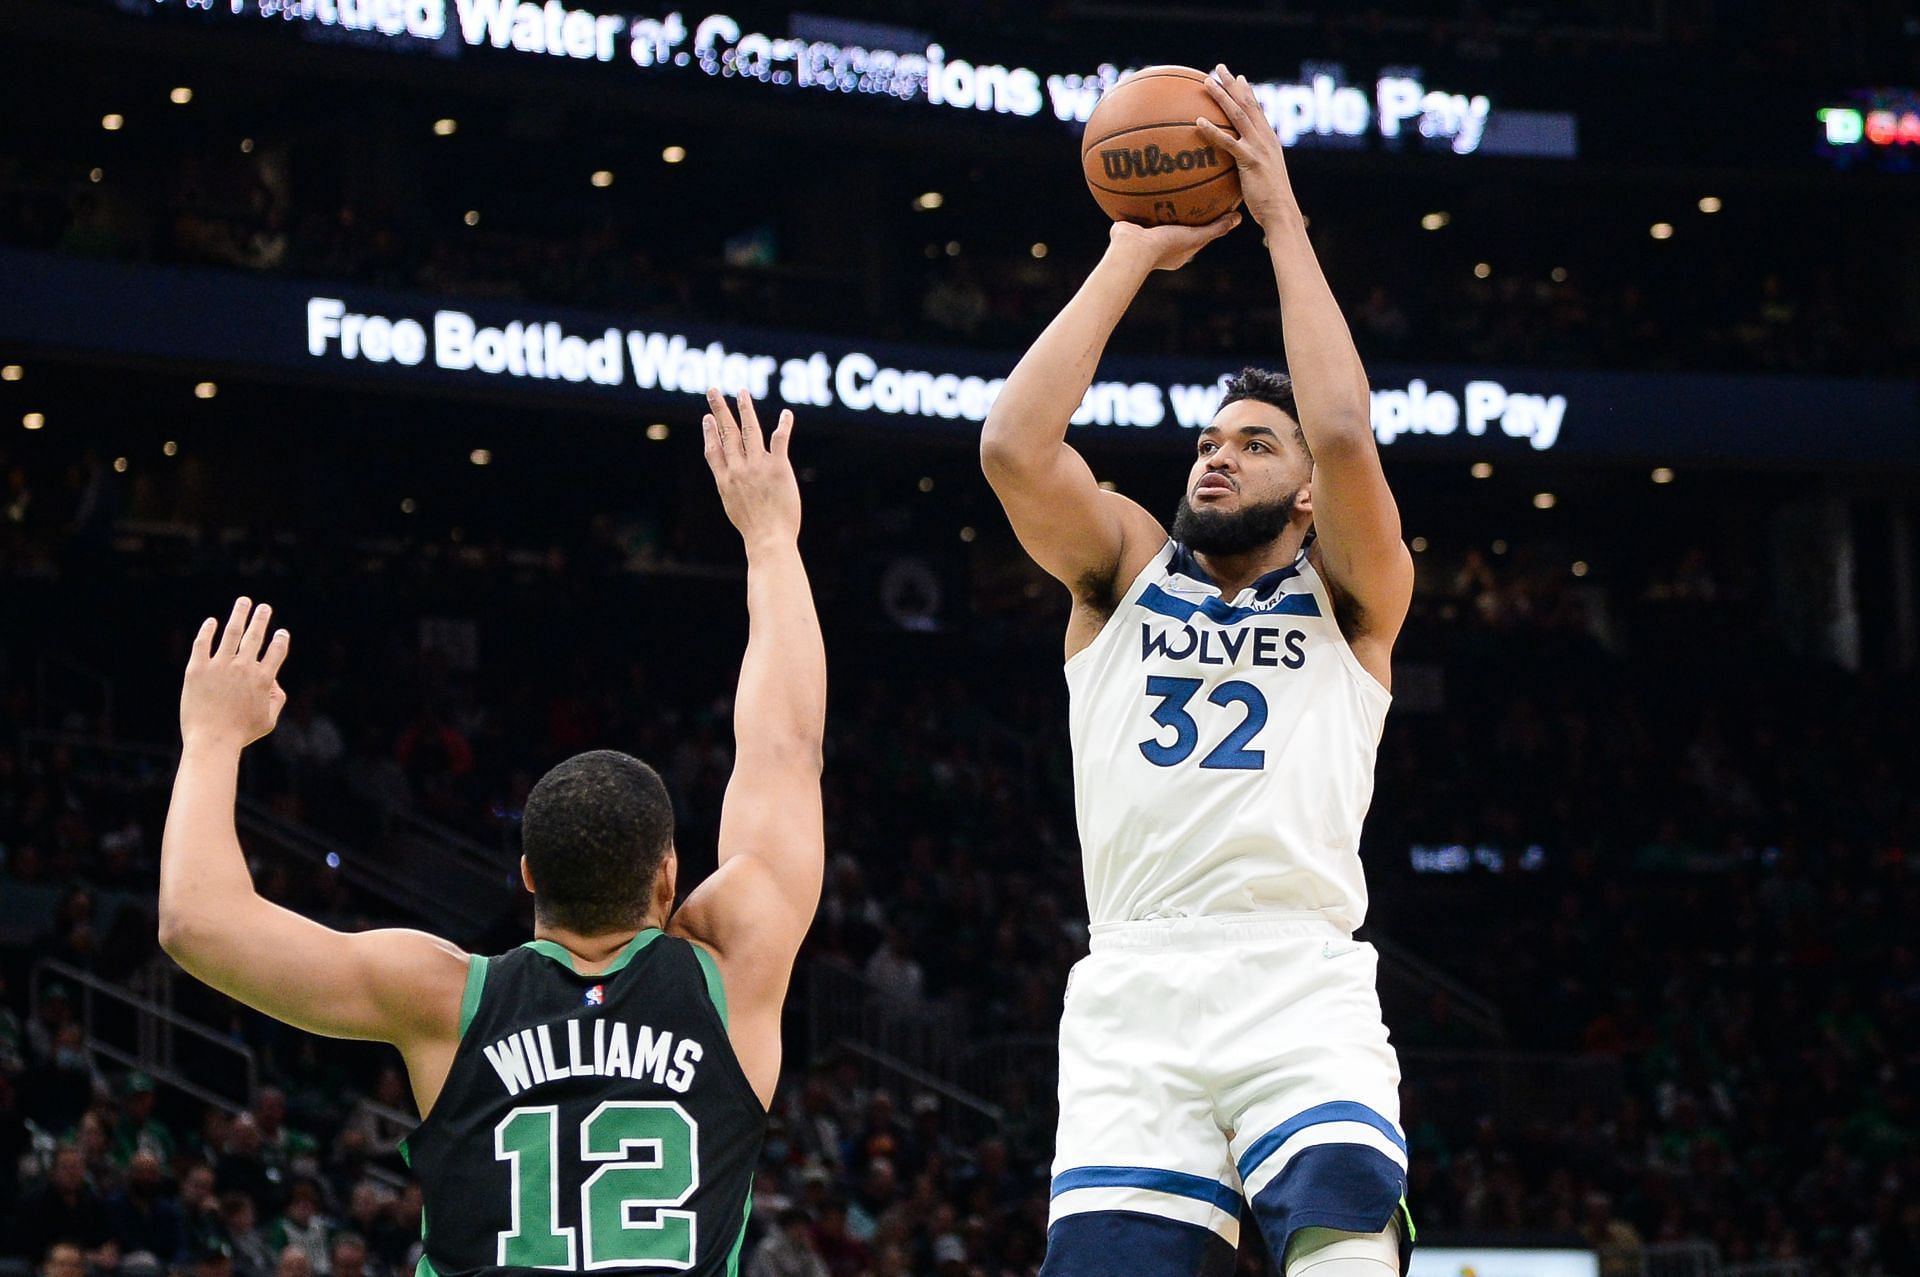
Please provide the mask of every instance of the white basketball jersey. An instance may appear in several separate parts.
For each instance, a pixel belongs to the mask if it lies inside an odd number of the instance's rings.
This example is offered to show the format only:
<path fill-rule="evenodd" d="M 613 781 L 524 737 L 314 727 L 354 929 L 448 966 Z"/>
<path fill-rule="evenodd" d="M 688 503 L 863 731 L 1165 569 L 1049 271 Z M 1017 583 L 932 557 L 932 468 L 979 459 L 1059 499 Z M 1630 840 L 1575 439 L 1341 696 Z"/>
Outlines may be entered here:
<path fill-rule="evenodd" d="M 1336 623 L 1329 592 L 1303 552 L 1292 566 L 1268 573 L 1228 601 L 1186 548 L 1170 540 L 1137 577 L 1095 640 L 1067 662 L 1077 813 L 1092 923 L 1265 911 L 1318 911 L 1351 932 L 1364 920 L 1367 894 L 1357 845 L 1371 798 L 1375 757 L 1391 694 L 1359 664 Z"/>

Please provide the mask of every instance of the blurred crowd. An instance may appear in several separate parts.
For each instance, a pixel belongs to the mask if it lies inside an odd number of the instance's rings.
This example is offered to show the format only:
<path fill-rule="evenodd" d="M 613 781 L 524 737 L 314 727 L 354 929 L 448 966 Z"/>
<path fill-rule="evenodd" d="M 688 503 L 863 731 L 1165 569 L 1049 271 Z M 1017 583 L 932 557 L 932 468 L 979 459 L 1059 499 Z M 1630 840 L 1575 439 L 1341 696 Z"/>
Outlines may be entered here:
<path fill-rule="evenodd" d="M 1899 761 L 1919 753 L 1912 682 L 1840 674 L 1768 639 L 1739 578 L 1699 553 L 1674 554 L 1642 596 L 1597 604 L 1515 551 L 1463 554 L 1427 579 L 1406 639 L 1401 707 L 1388 726 L 1366 846 L 1378 930 L 1488 999 L 1500 1024 L 1476 1023 L 1441 990 L 1382 992 L 1405 1066 L 1413 1209 L 1425 1235 L 1576 1239 L 1602 1252 L 1608 1275 L 1634 1273 L 1645 1245 L 1704 1238 L 1730 1258 L 1804 1258 L 1818 1273 L 1899 1274 L 1920 1266 L 1919 959 L 1904 925 L 1920 908 L 1920 813 Z M 764 1159 L 746 1258 L 749 1277 L 1030 1274 L 1041 1255 L 1052 1122 L 1051 1037 L 1068 968 L 1084 951 L 1064 731 L 1050 632 L 848 634 L 830 608 L 830 649 L 862 655 L 836 674 L 827 781 L 829 880 L 802 974 L 836 973 L 822 998 L 796 993 L 789 1071 Z M 390 1055 L 294 1034 L 182 982 L 176 1005 L 254 1048 L 268 1080 L 234 1115 L 205 1107 L 90 1055 L 72 990 L 40 977 L 37 1014 L 27 1014 L 28 967 L 41 956 L 122 982 L 154 961 L 150 900 L 166 781 L 164 758 L 132 777 L 73 748 L 26 737 L 0 747 L 0 870 L 16 900 L 46 899 L 48 912 L 4 962 L 12 981 L 0 1017 L 0 1202 L 18 1200 L 12 1246 L 58 1273 L 398 1277 L 416 1257 L 418 1200 L 393 1152 L 409 1103 Z M 728 647 L 712 627 L 734 585 L 675 583 L 673 610 L 645 583 L 597 588 L 598 619 L 558 660 L 532 660 L 548 637 L 497 618 L 420 627 L 335 615 L 290 676 L 291 705 L 247 771 L 250 795 L 354 854 L 378 838 L 394 805 L 427 815 L 511 862 L 525 788 L 551 762 L 581 748 L 616 744 L 658 764 L 675 796 L 689 874 L 709 855 L 729 758 L 728 670 L 695 668 L 671 654 Z M 866 1023 L 983 1043 L 937 1092 L 838 1052 L 816 1019 L 845 1027 L 849 998 Z M 335 872 L 250 843 L 263 892 L 340 926 L 363 927 L 395 913 Z M 1453 841 L 1544 849 L 1541 864 L 1435 877 L 1412 870 L 1410 844 Z M 122 733 L 164 739 L 170 660 L 121 697 Z M 503 948 L 525 932 L 524 902 L 470 944 Z M 28 724 L 34 692 L 17 677 L 6 702 L 17 726 Z"/>
<path fill-rule="evenodd" d="M 432 900 L 397 900 L 354 872 L 360 860 L 431 869 L 440 853 L 499 875 L 501 906 L 454 940 L 493 952 L 525 937 L 528 902 L 507 897 L 525 796 L 544 769 L 577 750 L 615 746 L 655 763 L 673 792 L 686 878 L 708 868 L 731 755 L 731 653 L 743 635 L 731 537 L 664 495 L 705 481 L 669 460 L 630 478 L 659 488 L 619 514 L 582 495 L 558 516 L 534 485 L 573 492 L 565 463 L 514 471 L 486 528 L 480 502 L 396 533 L 312 465 L 301 484 L 352 498 L 325 530 L 236 511 L 248 465 L 203 466 L 193 446 L 119 466 L 103 386 L 91 448 L 53 430 L 0 446 L 0 588 L 19 604 L 0 639 L 0 1249 L 52 1277 L 406 1277 L 420 1256 L 420 1200 L 398 1151 L 412 1103 L 391 1051 L 302 1036 L 166 973 L 150 913 L 170 761 L 142 743 L 171 741 L 184 624 L 235 583 L 271 600 L 301 635 L 281 724 L 245 765 L 249 856 L 262 894 L 335 926 L 443 925 Z M 1703 1240 L 1730 1260 L 1801 1260 L 1823 1277 L 1920 1273 L 1920 792 L 1920 694 L 1911 675 L 1837 670 L 1766 577 L 1757 534 L 1662 542 L 1623 501 L 1603 572 L 1543 536 L 1425 546 L 1363 848 L 1389 973 L 1381 994 L 1404 1068 L 1412 1211 L 1423 1236 L 1586 1244 L 1610 1277 L 1637 1277 L 1647 1246 Z M 834 663 L 826 790 L 829 872 L 788 1019 L 788 1062 L 753 1198 L 746 1277 L 1030 1277 L 1043 1253 L 1060 991 L 1086 944 L 1057 648 L 1060 597 L 990 525 L 948 459 L 899 476 L 853 444 L 809 483 L 809 555 Z M 1024 221 L 954 239 L 1001 194 L 970 176 L 948 212 L 868 219 L 848 196 L 841 227 L 745 220 L 672 195 L 609 214 L 527 176 L 528 209 L 460 217 L 472 172 L 428 162 L 430 104 L 373 102 L 348 125 L 206 98 L 214 124 L 99 131 L 100 103 L 67 85 L 57 119 L 0 154 L 0 243 L 67 253 L 489 298 L 1017 349 L 1078 285 L 1086 252 L 1031 244 Z M 1379 253 L 1358 188 L 1312 228 L 1368 359 L 1740 371 L 1912 373 L 1916 331 L 1860 281 L 1854 237 L 1686 231 L 1692 265 L 1641 269 L 1597 233 L 1583 256 L 1487 268 L 1437 230 L 1432 253 Z M 1422 24 L 1437 66 L 1671 68 L 1735 44 L 1744 70 L 1920 71 L 1910 16 L 1886 1 L 1561 6 L 1429 0 L 1318 16 L 1321 46 L 1360 65 Z M 1274 349 L 1275 299 L 1259 261 L 1205 258 L 1144 296 L 1117 340 L 1129 350 L 1228 357 Z M 218 1082 L 224 1107 L 111 1060 L 73 974 L 153 991 L 259 1061 L 259 1079 Z M 1051 29 L 1074 6 L 853 4 L 872 17 Z M 541 146 L 560 125 L 534 111 L 503 124 L 474 103 L 460 134 Z M 844 1047 L 869 1035 L 919 1067 L 911 1078 Z M 1222 0 L 1259 21 L 1296 22 L 1301 6 Z M 445 470 L 423 470 L 422 501 L 457 505 Z M 1243 1277 L 1271 1271 L 1250 1231 Z M 277 446 L 307 448 L 299 411 Z M 556 647 L 553 617 L 587 617 Z"/>
<path fill-rule="evenodd" d="M 1091 261 L 1082 253 L 1035 256 L 1034 249 L 935 241 L 850 270 L 782 261 L 772 227 L 749 228 L 742 243 L 690 243 L 688 252 L 658 252 L 655 235 L 624 218 L 604 217 L 583 228 L 442 227 L 377 206 L 298 207 L 263 178 L 218 183 L 184 159 L 182 171 L 139 190 L 123 176 L 111 185 L 34 182 L 0 204 L 0 240 L 69 252 L 359 283 L 456 297 L 599 307 L 638 320 L 699 320 L 1016 350 L 1030 342 L 1077 289 Z M 1920 366 L 1911 324 L 1896 324 L 1842 262 L 1798 254 L 1736 252 L 1705 268 L 1622 270 L 1605 255 L 1569 266 L 1467 258 L 1417 272 L 1362 233 L 1331 230 L 1318 246 L 1363 353 L 1380 362 L 1435 361 L 1695 371 L 1905 374 Z M 1280 328 L 1271 278 L 1214 255 L 1142 296 L 1114 348 L 1152 354 L 1245 357 L 1272 351 Z"/>

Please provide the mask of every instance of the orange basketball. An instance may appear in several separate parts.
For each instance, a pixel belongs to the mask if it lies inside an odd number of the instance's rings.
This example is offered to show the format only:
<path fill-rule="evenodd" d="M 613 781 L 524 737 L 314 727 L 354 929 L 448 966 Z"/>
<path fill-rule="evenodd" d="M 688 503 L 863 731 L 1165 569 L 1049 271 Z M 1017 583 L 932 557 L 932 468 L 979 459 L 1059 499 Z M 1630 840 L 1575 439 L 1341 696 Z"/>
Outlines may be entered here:
<path fill-rule="evenodd" d="M 1192 68 L 1170 65 L 1149 67 L 1130 74 L 1101 97 L 1087 123 L 1082 145 L 1083 174 L 1096 201 L 1113 219 L 1149 225 L 1171 223 L 1198 225 L 1214 220 L 1240 204 L 1241 188 L 1233 156 L 1205 139 L 1193 122 L 1202 116 L 1230 130 L 1226 117 L 1205 90 L 1206 74 Z"/>

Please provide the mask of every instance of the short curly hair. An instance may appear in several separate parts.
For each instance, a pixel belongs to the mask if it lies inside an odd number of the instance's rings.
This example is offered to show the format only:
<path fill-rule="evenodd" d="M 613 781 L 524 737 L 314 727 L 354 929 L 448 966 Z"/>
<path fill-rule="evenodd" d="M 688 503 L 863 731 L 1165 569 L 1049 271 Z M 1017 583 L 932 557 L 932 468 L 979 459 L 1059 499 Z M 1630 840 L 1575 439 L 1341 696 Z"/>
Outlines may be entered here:
<path fill-rule="evenodd" d="M 1311 461 L 1312 455 L 1299 419 L 1291 376 L 1285 373 L 1249 366 L 1228 377 L 1219 408 L 1241 400 L 1251 400 L 1270 405 L 1284 412 L 1293 421 L 1295 440 Z"/>
<path fill-rule="evenodd" d="M 535 909 L 538 920 L 589 936 L 638 926 L 646 918 L 656 878 L 674 839 L 674 816 L 671 800 L 658 773 L 635 757 L 617 751 L 601 750 L 574 755 L 554 767 L 532 788 L 524 808 L 521 842 L 535 886 Z"/>

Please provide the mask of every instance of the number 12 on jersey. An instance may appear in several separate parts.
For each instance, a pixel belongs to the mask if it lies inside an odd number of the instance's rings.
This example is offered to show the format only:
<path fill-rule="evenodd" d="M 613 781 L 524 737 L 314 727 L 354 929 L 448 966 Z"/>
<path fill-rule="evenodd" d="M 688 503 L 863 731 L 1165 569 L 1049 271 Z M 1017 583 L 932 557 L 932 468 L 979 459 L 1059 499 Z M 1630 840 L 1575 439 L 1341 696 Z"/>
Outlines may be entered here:
<path fill-rule="evenodd" d="M 571 1271 L 639 1267 L 686 1269 L 694 1264 L 696 1214 L 671 1208 L 685 1205 L 699 1184 L 697 1125 L 679 1104 L 670 1102 L 609 1101 L 598 1106 L 580 1126 L 580 1159 L 594 1168 L 580 1190 L 580 1230 L 561 1224 L 559 1123 L 556 1105 L 515 1107 L 494 1129 L 496 1160 L 508 1162 L 511 1173 L 511 1227 L 498 1233 L 498 1265 Z M 577 1232 L 584 1231 L 584 1263 L 576 1255 Z M 634 1219 L 638 1211 L 652 1211 L 653 1219 L 644 1222 Z"/>
<path fill-rule="evenodd" d="M 1146 681 L 1146 695 L 1160 701 L 1151 711 L 1151 720 L 1160 727 L 1173 729 L 1176 737 L 1169 743 L 1162 743 L 1158 735 L 1138 743 L 1142 755 L 1156 766 L 1171 767 L 1187 760 L 1198 747 L 1199 725 L 1187 707 L 1204 684 L 1201 679 L 1169 676 L 1149 676 Z M 1225 708 L 1234 705 L 1244 706 L 1245 714 L 1220 743 L 1200 760 L 1199 766 L 1206 769 L 1263 770 L 1265 751 L 1247 748 L 1267 723 L 1269 711 L 1265 697 L 1256 686 L 1241 679 L 1219 683 L 1207 697 L 1208 703 Z"/>

